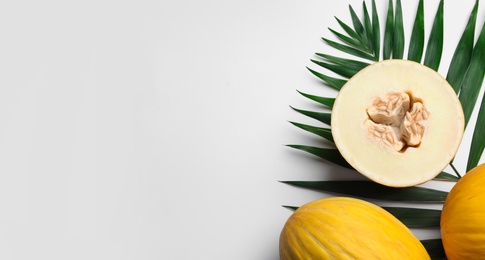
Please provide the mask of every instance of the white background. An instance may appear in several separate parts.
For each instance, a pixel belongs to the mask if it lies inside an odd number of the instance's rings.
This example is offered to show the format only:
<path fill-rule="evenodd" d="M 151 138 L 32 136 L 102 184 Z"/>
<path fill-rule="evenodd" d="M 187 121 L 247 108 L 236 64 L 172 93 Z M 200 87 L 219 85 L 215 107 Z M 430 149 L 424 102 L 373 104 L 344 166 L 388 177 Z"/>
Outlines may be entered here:
<path fill-rule="evenodd" d="M 299 205 L 327 194 L 295 188 L 278 182 L 282 180 L 312 180 L 362 178 L 325 163 L 307 154 L 288 148 L 285 144 L 314 144 L 318 139 L 287 122 L 314 123 L 291 109 L 289 105 L 299 108 L 316 108 L 313 103 L 299 95 L 296 89 L 316 95 L 334 95 L 306 70 L 306 66 L 318 69 L 310 61 L 316 52 L 325 52 L 339 55 L 321 41 L 320 37 L 333 38 L 327 27 L 340 30 L 333 16 L 350 23 L 348 4 L 352 4 L 358 14 L 362 13 L 361 0 L 333 1 L 152 1 L 4 1 L 0 8 L 0 259 L 262 259 L 277 260 L 279 233 L 291 212 L 280 205 Z M 445 2 L 445 48 L 440 72 L 444 73 L 474 3 L 469 0 Z M 402 2 L 408 40 L 418 0 Z M 438 0 L 425 1 L 427 35 L 438 4 Z M 468 132 L 455 165 L 464 172 L 469 136 Z M 438 230 L 416 231 L 421 238 L 440 236 Z M 383 27 L 387 1 L 377 1 Z M 428 183 L 427 186 L 449 189 L 452 185 Z M 483 12 L 479 13 L 477 31 L 483 22 Z"/>

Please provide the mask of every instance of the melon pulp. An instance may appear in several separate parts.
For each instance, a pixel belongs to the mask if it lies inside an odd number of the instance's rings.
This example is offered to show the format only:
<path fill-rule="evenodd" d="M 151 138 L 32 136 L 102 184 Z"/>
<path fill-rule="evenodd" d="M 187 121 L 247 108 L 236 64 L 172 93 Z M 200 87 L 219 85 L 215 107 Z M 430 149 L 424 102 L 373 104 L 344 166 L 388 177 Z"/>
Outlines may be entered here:
<path fill-rule="evenodd" d="M 287 221 L 280 235 L 280 260 L 321 259 L 409 259 L 417 260 L 430 258 L 425 248 L 406 226 L 391 214 L 380 207 L 371 203 L 358 199 L 343 197 L 334 197 L 316 200 L 303 205 L 294 212 Z"/>
<path fill-rule="evenodd" d="M 485 195 L 484 191 L 485 183 L 485 164 L 481 164 L 468 172 L 459 180 L 451 190 L 446 199 L 443 208 L 440 223 L 443 244 L 447 258 L 450 260 L 457 259 L 475 259 L 473 260 L 485 259 Z"/>
<path fill-rule="evenodd" d="M 366 177 L 376 182 L 387 186 L 398 187 L 414 186 L 433 179 L 447 166 L 454 157 L 462 140 L 464 129 L 464 117 L 461 105 L 455 92 L 446 80 L 437 72 L 419 63 L 403 60 L 385 60 L 368 66 L 353 76 L 339 91 L 332 109 L 331 126 L 333 138 L 338 150 L 350 165 Z"/>

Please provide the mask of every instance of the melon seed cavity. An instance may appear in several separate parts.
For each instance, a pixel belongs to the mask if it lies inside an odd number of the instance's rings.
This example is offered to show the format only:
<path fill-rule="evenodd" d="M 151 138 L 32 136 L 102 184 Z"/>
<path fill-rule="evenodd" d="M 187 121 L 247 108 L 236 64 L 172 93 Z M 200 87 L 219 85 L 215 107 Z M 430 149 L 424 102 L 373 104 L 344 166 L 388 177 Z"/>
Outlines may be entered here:
<path fill-rule="evenodd" d="M 371 106 L 367 108 L 367 113 L 369 118 L 365 121 L 365 126 L 367 127 L 369 136 L 381 141 L 381 142 L 399 152 L 403 152 L 409 147 L 418 147 L 425 132 L 425 128 L 423 122 L 428 119 L 429 113 L 425 108 L 422 102 L 418 99 L 414 100 L 411 95 L 405 92 L 403 93 L 389 93 L 384 99 L 377 97 L 374 99 Z"/>

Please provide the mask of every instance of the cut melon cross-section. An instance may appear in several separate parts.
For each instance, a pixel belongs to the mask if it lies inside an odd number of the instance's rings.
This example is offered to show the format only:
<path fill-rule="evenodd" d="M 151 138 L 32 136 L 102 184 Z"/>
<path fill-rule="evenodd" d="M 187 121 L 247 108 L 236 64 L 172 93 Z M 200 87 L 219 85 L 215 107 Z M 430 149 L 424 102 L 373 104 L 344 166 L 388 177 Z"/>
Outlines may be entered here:
<path fill-rule="evenodd" d="M 387 186 L 398 187 L 414 186 L 429 181 L 438 175 L 453 159 L 460 145 L 464 130 L 464 117 L 461 105 L 455 92 L 446 80 L 437 72 L 419 63 L 403 60 L 386 60 L 368 66 L 349 79 L 339 92 L 332 109 L 331 128 L 334 141 L 339 151 L 349 164 L 362 174 L 372 180 Z"/>

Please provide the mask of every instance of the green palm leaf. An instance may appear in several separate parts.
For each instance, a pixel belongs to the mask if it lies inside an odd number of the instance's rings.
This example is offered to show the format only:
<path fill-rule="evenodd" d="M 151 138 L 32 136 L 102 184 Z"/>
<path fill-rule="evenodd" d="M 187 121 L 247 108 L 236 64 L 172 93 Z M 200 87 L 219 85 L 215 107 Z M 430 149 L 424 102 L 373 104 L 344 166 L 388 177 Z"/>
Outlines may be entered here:
<path fill-rule="evenodd" d="M 388 7 L 386 20 L 384 36 L 383 51 L 383 58 L 386 59 L 390 59 L 393 51 L 394 26 L 394 17 L 393 6 L 393 2 L 394 1 L 390 0 L 388 2 Z"/>
<path fill-rule="evenodd" d="M 300 128 L 309 132 L 317 135 L 322 137 L 331 142 L 333 142 L 333 136 L 332 136 L 330 128 L 326 128 L 318 127 L 313 126 L 299 123 L 293 122 L 290 121 L 290 123 Z"/>
<path fill-rule="evenodd" d="M 367 41 L 371 50 L 372 50 L 372 54 L 376 54 L 374 43 L 373 34 L 373 29 L 371 20 L 365 1 L 363 1 L 363 5 L 364 17 L 363 22 L 366 35 Z M 378 58 L 375 59 L 378 60 Z"/>
<path fill-rule="evenodd" d="M 378 14 L 377 9 L 375 2 L 375 0 L 372 0 L 372 38 L 373 42 L 375 59 L 379 61 L 380 53 L 380 26 Z"/>
<path fill-rule="evenodd" d="M 375 57 L 372 55 L 364 51 L 345 45 L 341 44 L 331 40 L 324 38 L 322 38 L 327 44 L 337 49 L 347 53 L 364 59 L 371 60 L 375 60 Z"/>
<path fill-rule="evenodd" d="M 295 206 L 283 205 L 283 207 L 294 211 L 298 209 L 300 207 Z"/>
<path fill-rule="evenodd" d="M 349 10 L 351 15 L 352 21 L 355 31 L 360 39 L 361 39 L 361 41 L 365 46 L 369 46 L 369 43 L 366 32 L 362 23 L 356 14 L 354 10 L 350 4 L 349 6 Z M 372 51 L 372 49 L 368 47 L 369 51 Z"/>
<path fill-rule="evenodd" d="M 434 178 L 434 180 L 445 181 L 453 181 L 455 182 L 459 180 L 459 177 L 456 176 L 445 172 L 441 172 L 439 175 Z"/>
<path fill-rule="evenodd" d="M 430 239 L 426 240 L 421 240 L 421 242 L 426 249 L 432 260 L 433 259 L 446 259 L 446 257 L 443 245 L 441 239 Z"/>
<path fill-rule="evenodd" d="M 424 60 L 424 65 L 425 65 L 435 70 L 438 70 L 441 59 L 443 46 L 443 41 L 444 27 L 443 23 L 444 9 L 444 0 L 441 0 L 434 20 L 429 39 Z"/>
<path fill-rule="evenodd" d="M 409 44 L 408 55 L 408 60 L 412 60 L 417 62 L 421 62 L 423 51 L 425 30 L 424 29 L 424 4 L 423 0 L 419 0 L 418 9 L 416 14 L 412 32 Z"/>
<path fill-rule="evenodd" d="M 434 227 L 440 227 L 440 220 L 441 210 L 426 209 L 416 208 L 394 207 L 382 207 L 389 212 L 401 221 L 407 226 L 411 228 Z"/>
<path fill-rule="evenodd" d="M 477 166 L 485 148 L 485 139 L 483 135 L 485 132 L 485 96 L 482 100 L 481 105 L 479 112 L 472 139 L 467 166 L 466 170 L 468 171 Z"/>
<path fill-rule="evenodd" d="M 378 184 L 371 181 L 282 181 L 284 183 L 300 187 L 329 192 L 362 198 L 392 201 L 421 202 L 432 203 L 443 203 L 448 193 L 446 192 L 427 188 L 419 187 L 394 188 Z"/>
<path fill-rule="evenodd" d="M 468 123 L 474 108 L 482 85 L 485 72 L 485 26 L 482 26 L 481 32 L 473 50 L 471 59 L 463 80 L 459 96 L 460 101 L 462 105 L 465 117 L 465 122 L 466 126 Z"/>
<path fill-rule="evenodd" d="M 326 38 L 322 38 L 325 42 L 334 48 L 355 56 L 365 59 L 376 61 L 379 59 L 378 51 L 380 44 L 375 42 L 379 40 L 379 33 L 378 29 L 379 24 L 376 10 L 374 3 L 373 8 L 373 13 L 372 22 L 364 1 L 363 5 L 364 11 L 364 15 L 363 22 L 359 19 L 353 8 L 349 4 L 349 11 L 351 16 L 353 28 L 337 18 L 336 19 L 339 24 L 348 36 L 329 28 L 330 31 L 345 44 L 337 43 Z"/>
<path fill-rule="evenodd" d="M 457 94 L 461 87 L 463 79 L 471 59 L 473 49 L 474 41 L 474 36 L 477 14 L 479 0 L 476 0 L 475 4 L 465 29 L 459 41 L 452 58 L 448 71 L 446 78 L 455 91 Z"/>
<path fill-rule="evenodd" d="M 352 168 L 342 156 L 338 150 L 333 148 L 324 148 L 302 145 L 288 145 L 289 147 L 307 152 L 323 159 L 330 162 L 341 166 L 347 168 L 352 169 Z"/>
<path fill-rule="evenodd" d="M 320 53 L 316 53 L 316 55 L 332 63 L 349 68 L 357 72 L 361 70 L 370 64 L 365 62 L 349 59 L 342 58 L 326 54 Z"/>
<path fill-rule="evenodd" d="M 392 57 L 395 59 L 401 59 L 403 58 L 404 46 L 404 40 L 405 42 L 404 33 L 403 21 L 402 10 L 401 2 L 402 1 L 398 0 L 396 2 L 396 8 L 394 16 L 394 25 L 393 44 Z"/>
<path fill-rule="evenodd" d="M 359 42 L 359 46 L 362 46 L 365 50 L 365 45 L 362 44 L 359 36 L 356 31 L 336 17 L 335 18 L 344 31 L 352 38 L 358 42 Z"/>
<path fill-rule="evenodd" d="M 334 30 L 330 28 L 328 28 L 337 38 L 348 45 L 358 48 L 359 48 L 360 44 L 361 45 L 359 41 L 350 37 L 347 36 Z"/>
<path fill-rule="evenodd" d="M 302 114 L 317 120 L 325 124 L 330 125 L 331 118 L 331 114 L 329 113 L 317 112 L 305 110 L 303 110 L 291 107 L 294 110 Z"/>
<path fill-rule="evenodd" d="M 343 87 L 342 86 L 348 81 L 341 79 L 337 78 L 328 76 L 318 72 L 309 68 L 307 68 L 311 73 L 323 81 L 327 84 L 334 89 L 339 90 Z"/>
<path fill-rule="evenodd" d="M 335 101 L 335 98 L 323 97 L 309 94 L 298 91 L 301 95 L 305 97 L 321 104 L 330 108 L 332 107 Z"/>
<path fill-rule="evenodd" d="M 349 78 L 356 74 L 359 70 L 349 67 L 337 64 L 333 64 L 315 60 L 310 60 L 314 63 L 335 73 L 344 77 Z"/>

